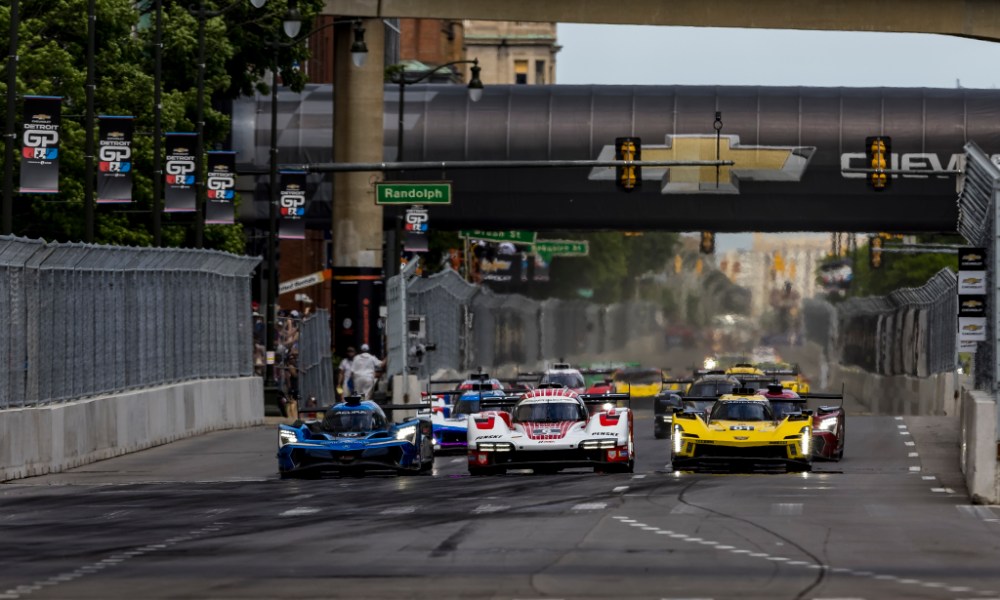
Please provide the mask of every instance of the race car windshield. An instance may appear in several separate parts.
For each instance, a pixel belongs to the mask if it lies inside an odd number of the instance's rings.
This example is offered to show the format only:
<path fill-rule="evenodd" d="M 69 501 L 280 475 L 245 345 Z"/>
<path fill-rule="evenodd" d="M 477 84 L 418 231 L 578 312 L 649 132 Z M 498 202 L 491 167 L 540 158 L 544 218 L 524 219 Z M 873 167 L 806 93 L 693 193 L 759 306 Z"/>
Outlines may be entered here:
<path fill-rule="evenodd" d="M 525 404 L 517 407 L 514 416 L 514 420 L 520 422 L 550 422 L 573 421 L 585 419 L 585 415 L 581 414 L 581 407 L 575 403 L 563 402 Z"/>
<path fill-rule="evenodd" d="M 374 411 L 362 411 L 333 411 L 326 414 L 323 421 L 323 429 L 332 433 L 363 433 L 372 431 L 376 429 L 377 421 Z"/>
<path fill-rule="evenodd" d="M 686 394 L 692 396 L 709 397 L 713 396 L 717 397 L 726 393 L 731 393 L 734 387 L 738 385 L 731 382 L 726 381 L 724 382 L 704 382 L 692 384 L 691 388 Z"/>
<path fill-rule="evenodd" d="M 451 415 L 453 418 L 461 415 L 469 415 L 480 411 L 480 400 L 478 399 L 461 399 L 457 402 L 455 404 L 451 411 Z"/>
<path fill-rule="evenodd" d="M 771 411 L 767 405 L 759 402 L 717 402 L 713 408 L 711 415 L 711 420 L 752 421 L 767 421 L 774 420 Z"/>
<path fill-rule="evenodd" d="M 774 419 L 779 420 L 784 418 L 790 414 L 797 414 L 801 413 L 802 406 L 802 402 L 781 401 L 771 400 L 771 408 L 774 414 Z"/>
<path fill-rule="evenodd" d="M 715 403 L 715 401 L 709 400 L 700 400 L 698 401 L 684 401 L 684 409 L 687 411 L 705 413 L 709 412 Z"/>
<path fill-rule="evenodd" d="M 574 373 L 547 373 L 541 378 L 541 383 L 553 383 L 562 385 L 568 388 L 580 388 L 586 386 L 582 375 Z"/>

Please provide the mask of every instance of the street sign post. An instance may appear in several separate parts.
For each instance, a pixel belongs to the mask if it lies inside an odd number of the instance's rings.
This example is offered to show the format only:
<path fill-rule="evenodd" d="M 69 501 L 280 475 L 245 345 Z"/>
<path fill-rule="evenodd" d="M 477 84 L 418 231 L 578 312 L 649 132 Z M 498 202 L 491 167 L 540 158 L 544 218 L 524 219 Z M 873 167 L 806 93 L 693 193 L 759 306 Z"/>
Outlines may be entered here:
<path fill-rule="evenodd" d="M 476 239 L 493 242 L 511 242 L 515 244 L 534 244 L 536 239 L 536 232 L 526 231 L 492 231 L 470 230 L 461 230 L 459 236 L 463 238 Z"/>
<path fill-rule="evenodd" d="M 451 204 L 452 195 L 451 190 L 451 182 L 438 181 L 440 182 L 380 182 L 375 184 L 376 196 L 376 205 L 408 205 L 415 204 L 438 205 L 446 205 Z"/>
<path fill-rule="evenodd" d="M 534 251 L 546 262 L 550 262 L 552 257 L 559 256 L 589 256 L 589 242 L 586 240 L 537 240 L 534 245 Z"/>

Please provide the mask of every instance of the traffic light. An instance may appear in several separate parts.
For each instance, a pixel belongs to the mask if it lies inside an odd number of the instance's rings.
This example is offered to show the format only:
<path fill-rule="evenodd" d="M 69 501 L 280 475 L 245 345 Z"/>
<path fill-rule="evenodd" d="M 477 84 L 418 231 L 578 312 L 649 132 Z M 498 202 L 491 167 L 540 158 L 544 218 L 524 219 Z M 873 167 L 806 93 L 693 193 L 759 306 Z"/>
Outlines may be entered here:
<path fill-rule="evenodd" d="M 866 152 L 867 164 L 869 168 L 883 171 L 890 168 L 891 158 L 891 138 L 887 136 L 866 137 Z M 888 188 L 891 182 L 891 177 L 887 174 L 883 172 L 868 173 L 868 181 L 873 190 L 878 191 L 882 191 Z"/>
<path fill-rule="evenodd" d="M 871 269 L 877 269 L 881 267 L 882 261 L 881 257 L 883 245 L 883 238 L 879 236 L 871 236 L 869 239 L 869 265 Z"/>
<path fill-rule="evenodd" d="M 623 137 L 615 139 L 615 160 L 633 161 L 637 161 L 641 160 L 641 139 L 637 137 Z M 641 186 L 641 168 L 634 166 L 616 166 L 616 186 L 624 191 L 629 192 Z"/>
<path fill-rule="evenodd" d="M 715 236 L 714 232 L 701 232 L 700 252 L 704 254 L 710 254 L 714 253 L 715 247 Z"/>

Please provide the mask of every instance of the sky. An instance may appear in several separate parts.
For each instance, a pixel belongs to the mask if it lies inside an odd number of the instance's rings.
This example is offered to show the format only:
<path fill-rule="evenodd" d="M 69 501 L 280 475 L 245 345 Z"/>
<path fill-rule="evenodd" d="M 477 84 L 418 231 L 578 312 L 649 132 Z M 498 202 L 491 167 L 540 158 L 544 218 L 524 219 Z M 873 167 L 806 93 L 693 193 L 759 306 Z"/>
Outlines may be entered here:
<path fill-rule="evenodd" d="M 570 24 L 557 25 L 558 44 L 563 47 L 556 57 L 556 84 L 697 85 L 734 85 L 888 87 L 996 88 L 1000 83 L 1000 44 L 941 35 L 678 27 Z M 718 235 L 716 247 L 719 251 L 749 247 L 750 234 Z"/>

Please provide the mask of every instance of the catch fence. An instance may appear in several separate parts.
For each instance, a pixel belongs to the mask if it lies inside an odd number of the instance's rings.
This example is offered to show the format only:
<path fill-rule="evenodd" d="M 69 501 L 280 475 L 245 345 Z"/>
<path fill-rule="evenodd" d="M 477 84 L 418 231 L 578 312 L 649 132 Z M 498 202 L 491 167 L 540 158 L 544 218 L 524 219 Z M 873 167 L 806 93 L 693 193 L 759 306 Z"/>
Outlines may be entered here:
<path fill-rule="evenodd" d="M 956 347 L 957 275 L 948 269 L 942 269 L 922 286 L 897 290 L 885 296 L 854 298 L 833 306 L 823 300 L 808 300 L 803 308 L 808 339 L 827 347 L 830 357 L 843 364 L 860 367 L 870 372 L 885 375 L 910 375 L 922 377 L 955 369 Z"/>
<path fill-rule="evenodd" d="M 250 276 L 259 259 L 206 250 L 160 249 L 64 244 L 4 236 L 0 237 L 0 409 L 37 405 L 195 379 L 253 375 Z"/>
<path fill-rule="evenodd" d="M 424 319 L 424 339 L 409 337 L 407 359 L 410 370 L 425 378 L 442 369 L 463 371 L 507 365 L 534 365 L 542 361 L 591 355 L 623 348 L 635 339 L 647 336 L 658 330 L 658 309 L 653 303 L 636 301 L 603 306 L 581 300 L 548 299 L 540 301 L 513 294 L 498 294 L 484 287 L 471 285 L 453 270 L 448 270 L 426 278 L 415 278 L 406 283 L 406 310 L 410 316 Z M 435 350 L 418 354 L 414 349 L 419 344 L 435 346 Z M 390 360 L 389 375 L 403 372 Z M 395 307 L 389 306 L 390 315 Z"/>
<path fill-rule="evenodd" d="M 321 308 L 316 313 L 306 316 L 301 323 L 298 359 L 298 382 L 300 406 L 310 406 L 310 399 L 316 399 L 316 404 L 326 406 L 335 399 L 329 312 Z"/>

